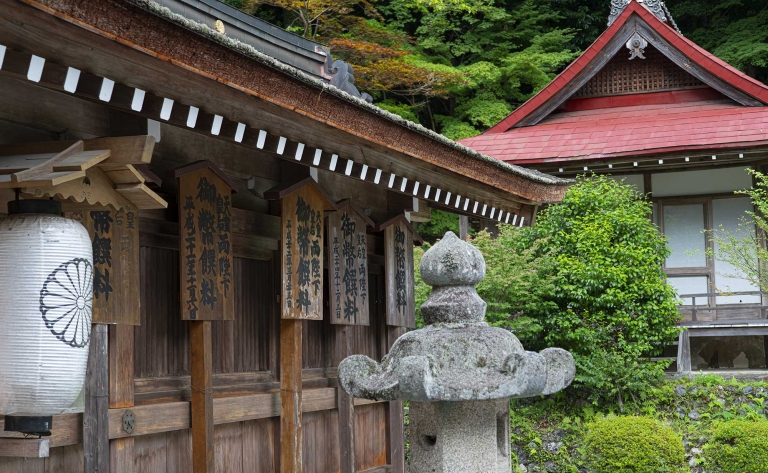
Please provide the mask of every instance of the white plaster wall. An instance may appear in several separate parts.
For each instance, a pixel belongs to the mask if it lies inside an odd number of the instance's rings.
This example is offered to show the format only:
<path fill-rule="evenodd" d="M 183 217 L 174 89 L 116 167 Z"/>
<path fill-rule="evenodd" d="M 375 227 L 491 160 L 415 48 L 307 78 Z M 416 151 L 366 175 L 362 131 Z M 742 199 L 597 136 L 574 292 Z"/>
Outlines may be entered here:
<path fill-rule="evenodd" d="M 669 197 L 725 193 L 752 187 L 752 179 L 747 171 L 747 167 L 731 167 L 729 168 L 722 168 L 653 174 L 651 177 L 653 197 Z"/>

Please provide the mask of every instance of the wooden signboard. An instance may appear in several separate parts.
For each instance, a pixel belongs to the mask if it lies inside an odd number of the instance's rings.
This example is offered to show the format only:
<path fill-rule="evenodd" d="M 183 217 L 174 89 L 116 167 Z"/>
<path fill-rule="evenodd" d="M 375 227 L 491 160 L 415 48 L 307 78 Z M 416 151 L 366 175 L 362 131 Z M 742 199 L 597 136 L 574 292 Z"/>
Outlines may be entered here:
<path fill-rule="evenodd" d="M 324 211 L 335 210 L 335 206 L 324 194 L 311 177 L 289 186 L 276 188 L 265 193 L 265 199 L 281 199 L 281 272 L 282 276 L 281 293 L 281 314 L 283 319 L 322 320 L 323 316 L 323 245 Z"/>
<path fill-rule="evenodd" d="M 234 187 L 223 173 L 206 160 L 177 170 L 175 175 L 179 180 L 180 271 L 182 320 L 234 320 L 233 273 L 233 256 L 231 230 L 231 197 Z"/>
<path fill-rule="evenodd" d="M 378 229 L 384 231 L 385 245 L 385 267 L 386 305 L 387 325 L 396 326 L 415 328 L 414 270 L 413 251 L 414 233 L 412 228 L 404 216 L 398 216 L 379 226 Z"/>
<path fill-rule="evenodd" d="M 88 231 L 93 245 L 93 264 L 94 268 L 92 314 L 92 323 L 103 324 L 121 324 L 140 325 L 139 251 L 139 220 L 137 211 L 130 208 L 115 210 L 109 207 L 89 207 L 89 209 L 67 212 L 67 216 L 82 223 Z"/>
<path fill-rule="evenodd" d="M 330 213 L 327 217 L 327 233 L 330 320 L 332 324 L 359 325 L 369 325 L 369 304 L 367 247 L 366 226 L 374 226 L 373 222 L 350 204 L 348 200 L 337 203 L 338 211 Z"/>

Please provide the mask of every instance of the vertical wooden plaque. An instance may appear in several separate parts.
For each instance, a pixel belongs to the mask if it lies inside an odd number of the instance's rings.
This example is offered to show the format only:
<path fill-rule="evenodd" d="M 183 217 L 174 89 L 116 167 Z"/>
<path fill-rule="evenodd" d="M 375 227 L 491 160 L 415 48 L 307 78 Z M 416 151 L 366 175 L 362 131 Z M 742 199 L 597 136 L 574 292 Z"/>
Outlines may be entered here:
<path fill-rule="evenodd" d="M 283 238 L 282 253 L 282 319 L 322 320 L 323 286 L 323 225 L 324 197 L 311 186 L 304 186 L 283 198 L 281 204 L 282 234 Z"/>
<path fill-rule="evenodd" d="M 366 227 L 372 222 L 349 204 L 343 206 L 336 212 L 330 213 L 327 218 L 328 237 L 328 263 L 330 320 L 331 324 L 359 325 L 369 325 L 368 272 Z"/>
<path fill-rule="evenodd" d="M 385 236 L 385 260 L 386 306 L 387 324 L 393 326 L 399 326 L 411 328 L 415 327 L 414 271 L 413 252 L 414 237 L 412 229 L 403 216 L 387 226 L 383 224 Z"/>
<path fill-rule="evenodd" d="M 177 170 L 176 175 L 179 181 L 180 264 L 181 310 L 182 320 L 234 320 L 233 275 L 233 254 L 231 234 L 231 196 L 233 187 L 221 172 L 210 163 L 202 162 Z"/>
<path fill-rule="evenodd" d="M 139 220 L 137 210 L 129 208 L 118 210 L 107 207 L 93 207 L 86 210 L 67 212 L 67 216 L 82 223 L 88 231 L 92 242 L 94 271 L 93 288 L 92 323 L 105 324 L 121 324 L 140 325 L 139 286 Z"/>

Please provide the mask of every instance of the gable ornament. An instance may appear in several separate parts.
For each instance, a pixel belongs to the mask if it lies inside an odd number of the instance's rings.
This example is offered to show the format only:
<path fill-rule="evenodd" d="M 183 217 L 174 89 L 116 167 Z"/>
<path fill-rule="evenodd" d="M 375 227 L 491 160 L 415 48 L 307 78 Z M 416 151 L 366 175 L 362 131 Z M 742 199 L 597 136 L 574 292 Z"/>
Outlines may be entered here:
<path fill-rule="evenodd" d="M 629 60 L 632 60 L 636 58 L 645 59 L 644 52 L 645 47 L 647 47 L 648 43 L 638 32 L 635 32 L 626 43 L 626 47 L 630 50 L 630 55 Z"/>

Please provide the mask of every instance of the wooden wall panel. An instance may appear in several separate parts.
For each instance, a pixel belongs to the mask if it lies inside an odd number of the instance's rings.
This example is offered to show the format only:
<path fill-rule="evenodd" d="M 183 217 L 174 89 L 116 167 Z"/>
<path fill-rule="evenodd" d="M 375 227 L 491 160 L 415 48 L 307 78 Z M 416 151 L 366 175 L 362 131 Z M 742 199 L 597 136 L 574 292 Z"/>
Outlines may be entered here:
<path fill-rule="evenodd" d="M 387 413 L 385 403 L 361 405 L 355 407 L 355 431 L 357 432 L 355 446 L 358 472 L 387 464 L 387 449 L 388 445 L 386 429 Z"/>
<path fill-rule="evenodd" d="M 320 321 L 303 321 L 303 369 L 322 368 L 331 366 L 332 340 L 333 340 L 334 328 L 327 319 Z"/>
<path fill-rule="evenodd" d="M 280 452 L 275 452 L 274 447 L 279 436 L 279 418 L 271 418 L 242 422 L 242 429 L 243 455 L 243 472 L 273 473 L 277 471 L 277 466 L 276 459 Z"/>
<path fill-rule="evenodd" d="M 134 473 L 167 473 L 167 433 L 154 434 L 135 437 L 135 464 Z"/>
<path fill-rule="evenodd" d="M 64 473 L 79 472 L 84 470 L 84 461 L 83 448 L 82 443 L 63 447 L 52 448 L 50 452 L 50 456 L 46 461 L 46 473 Z M 0 471 L 4 471 L 1 467 Z"/>
<path fill-rule="evenodd" d="M 183 430 L 170 432 L 166 433 L 166 455 L 167 473 L 178 472 L 188 472 L 192 471 L 192 450 L 191 429 L 185 429 Z"/>
<path fill-rule="evenodd" d="M 136 378 L 189 375 L 189 333 L 188 324 L 182 321 L 179 312 L 179 272 L 178 252 L 166 249 L 142 247 L 140 252 L 141 272 L 141 325 L 136 327 L 134 340 L 135 354 L 135 374 Z"/>
<path fill-rule="evenodd" d="M 40 458 L 28 458 L 6 457 L 0 457 L 0 470 L 4 473 L 45 473 L 45 466 L 46 459 Z"/>
<path fill-rule="evenodd" d="M 303 459 L 304 473 L 331 473 L 338 472 L 340 468 L 339 458 L 338 411 L 335 409 L 326 411 L 307 412 L 303 414 Z"/>
<path fill-rule="evenodd" d="M 234 348 L 234 372 L 245 372 L 266 371 L 270 369 L 270 355 L 275 342 L 271 337 L 277 321 L 277 305 L 275 301 L 275 294 L 273 270 L 274 261 L 262 261 L 239 258 L 235 258 L 234 268 L 235 286 L 235 295 Z"/>
<path fill-rule="evenodd" d="M 220 473 L 243 473 L 243 459 L 244 455 L 253 453 L 244 451 L 243 444 L 243 422 L 235 422 L 235 423 L 219 425 L 215 426 L 215 432 L 214 436 L 215 440 L 215 472 Z"/>

